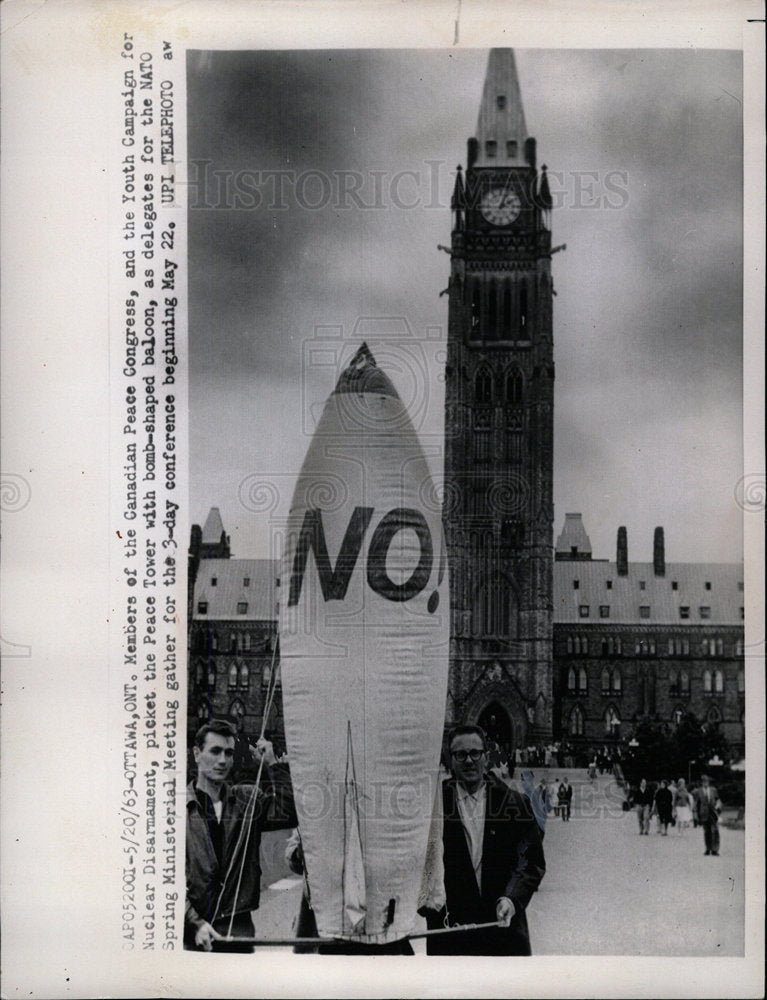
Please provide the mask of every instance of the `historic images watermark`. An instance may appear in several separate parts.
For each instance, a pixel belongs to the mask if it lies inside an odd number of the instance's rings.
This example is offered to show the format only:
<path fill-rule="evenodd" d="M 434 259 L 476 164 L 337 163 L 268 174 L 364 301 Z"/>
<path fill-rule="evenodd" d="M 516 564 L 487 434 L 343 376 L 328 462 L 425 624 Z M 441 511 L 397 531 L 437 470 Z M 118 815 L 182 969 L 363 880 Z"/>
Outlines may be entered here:
<path fill-rule="evenodd" d="M 195 159 L 188 162 L 185 182 L 177 181 L 176 189 L 186 188 L 189 211 L 201 210 L 285 212 L 289 210 L 345 212 L 436 210 L 442 212 L 450 209 L 450 196 L 457 171 L 441 160 L 425 160 L 418 169 L 384 170 L 335 169 L 330 171 L 313 168 L 298 171 L 293 169 L 228 168 L 216 167 L 210 159 Z M 630 177 L 627 169 L 552 170 L 547 172 L 552 209 L 597 210 L 622 210 L 630 203 Z M 473 197 L 480 198 L 478 190 L 465 194 L 470 209 Z M 532 203 L 535 199 L 535 190 L 527 192 Z"/>

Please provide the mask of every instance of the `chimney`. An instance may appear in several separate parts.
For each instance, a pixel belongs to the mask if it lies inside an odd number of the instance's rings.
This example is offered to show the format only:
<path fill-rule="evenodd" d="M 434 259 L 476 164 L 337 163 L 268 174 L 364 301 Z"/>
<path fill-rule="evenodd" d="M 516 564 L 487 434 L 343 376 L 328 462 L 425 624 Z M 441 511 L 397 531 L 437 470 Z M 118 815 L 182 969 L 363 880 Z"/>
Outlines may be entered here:
<path fill-rule="evenodd" d="M 663 527 L 659 526 L 654 529 L 653 559 L 655 576 L 665 577 L 665 554 L 664 531 Z"/>
<path fill-rule="evenodd" d="M 618 528 L 617 539 L 617 572 L 619 576 L 628 576 L 628 560 L 627 537 L 627 531 L 625 525 Z"/>

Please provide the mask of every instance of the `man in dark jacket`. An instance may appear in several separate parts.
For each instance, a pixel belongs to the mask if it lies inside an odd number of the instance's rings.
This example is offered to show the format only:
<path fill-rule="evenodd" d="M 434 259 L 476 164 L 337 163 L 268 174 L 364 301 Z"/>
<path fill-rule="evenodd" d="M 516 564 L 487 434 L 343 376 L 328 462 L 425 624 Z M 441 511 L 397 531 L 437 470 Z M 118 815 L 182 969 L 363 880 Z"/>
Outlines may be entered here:
<path fill-rule="evenodd" d="M 643 778 L 633 795 L 632 800 L 637 812 L 640 835 L 649 835 L 651 809 L 653 802 L 653 791 L 648 787 L 646 779 Z"/>
<path fill-rule="evenodd" d="M 560 785 L 558 790 L 560 809 L 564 822 L 570 821 L 571 810 L 573 795 L 573 789 L 566 776 Z"/>
<path fill-rule="evenodd" d="M 251 750 L 255 759 L 264 761 L 258 793 L 254 784 L 229 785 L 226 780 L 233 766 L 236 732 L 227 721 L 214 721 L 201 727 L 195 737 L 194 754 L 198 775 L 187 787 L 186 816 L 186 870 L 185 947 L 210 951 L 215 943 L 228 936 L 247 937 L 254 935 L 250 913 L 259 906 L 261 872 L 259 860 L 261 831 L 294 827 L 297 822 L 287 767 L 276 763 L 271 743 L 262 738 Z"/>
<path fill-rule="evenodd" d="M 425 911 L 429 929 L 473 923 L 498 922 L 499 926 L 476 931 L 456 932 L 427 938 L 427 954 L 530 955 L 531 949 L 525 910 L 546 869 L 539 830 L 528 799 L 501 783 L 484 777 L 488 763 L 484 732 L 477 726 L 459 726 L 450 733 L 449 746 L 452 777 L 443 784 L 444 829 L 443 835 L 446 905 L 440 912 Z"/>
<path fill-rule="evenodd" d="M 703 826 L 705 845 L 705 855 L 717 856 L 719 854 L 720 838 L 718 825 L 721 803 L 717 789 L 711 784 L 708 774 L 702 774 L 701 779 L 701 786 L 694 791 L 694 814 L 699 825 Z"/>

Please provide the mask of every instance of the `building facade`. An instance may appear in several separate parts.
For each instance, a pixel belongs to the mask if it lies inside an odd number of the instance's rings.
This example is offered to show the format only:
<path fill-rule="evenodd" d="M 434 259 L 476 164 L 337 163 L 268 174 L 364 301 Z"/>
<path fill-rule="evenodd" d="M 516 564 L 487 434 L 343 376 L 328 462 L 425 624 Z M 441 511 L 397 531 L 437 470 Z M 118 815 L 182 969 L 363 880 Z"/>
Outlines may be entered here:
<path fill-rule="evenodd" d="M 641 718 L 676 726 L 689 712 L 700 722 L 720 730 L 736 753 L 743 750 L 745 741 L 744 604 L 742 564 L 666 563 L 662 528 L 655 531 L 653 561 L 629 562 L 625 529 L 619 529 L 616 560 L 594 559 L 581 514 L 567 514 L 557 541 L 553 577 L 552 737 L 576 748 L 611 747 L 631 739 Z M 202 533 L 193 531 L 191 553 L 196 553 L 194 578 L 190 575 L 188 722 L 190 734 L 210 716 L 229 718 L 249 737 L 259 734 L 272 670 L 279 674 L 277 631 L 280 568 L 276 560 L 234 559 L 214 547 L 199 546 L 210 524 L 219 529 L 219 513 L 214 507 Z M 537 742 L 529 729 L 513 729 L 510 738 L 504 708 L 519 692 L 498 661 L 484 670 L 486 700 L 478 712 L 446 718 L 446 725 L 459 721 L 480 722 L 507 750 Z M 284 739 L 281 699 L 277 697 L 267 720 L 266 733 L 282 746 Z"/>
<path fill-rule="evenodd" d="M 451 576 L 450 671 L 446 723 L 477 722 L 506 750 L 558 739 L 584 749 L 630 739 L 639 720 L 648 718 L 674 725 L 687 713 L 722 732 L 737 749 L 744 743 L 743 564 L 666 564 L 663 529 L 656 529 L 651 561 L 629 563 L 625 528 L 619 529 L 615 562 L 594 558 L 581 514 L 567 514 L 555 547 L 553 537 L 553 428 L 554 382 L 551 258 L 550 197 L 545 166 L 537 170 L 535 140 L 528 136 L 512 50 L 491 50 L 475 137 L 469 140 L 466 172 L 458 171 L 453 197 L 445 410 L 445 476 L 444 517 Z M 213 507 L 203 528 L 193 526 L 189 562 L 189 729 L 211 715 L 230 717 L 248 736 L 259 733 L 271 671 L 277 669 L 278 564 L 273 561 L 233 559 L 218 510 Z M 280 698 L 267 721 L 267 733 L 282 741 Z"/>
<path fill-rule="evenodd" d="M 445 409 L 445 528 L 451 571 L 451 628 L 448 721 L 467 720 L 485 725 L 500 743 L 520 743 L 551 738 L 553 727 L 552 654 L 553 409 L 553 363 L 550 210 L 551 204 L 545 172 L 537 171 L 535 139 L 528 137 L 512 50 L 491 50 L 475 137 L 469 140 L 465 180 L 459 168 L 452 203 L 453 212 Z"/>
<path fill-rule="evenodd" d="M 640 718 L 649 718 L 675 727 L 688 712 L 705 725 L 719 729 L 734 748 L 743 748 L 745 739 L 744 608 L 742 564 L 666 563 L 663 528 L 655 529 L 652 562 L 629 562 L 625 528 L 618 529 L 616 561 L 592 560 L 591 548 L 580 514 L 568 514 L 557 543 L 554 582 L 554 672 L 556 736 L 578 745 L 613 744 L 632 735 Z"/>
<path fill-rule="evenodd" d="M 228 718 L 244 733 L 252 737 L 260 732 L 271 673 L 278 670 L 277 628 L 279 569 L 275 560 L 233 559 L 218 508 L 212 508 L 202 530 L 193 525 L 189 552 L 188 729 L 190 735 L 210 717 Z M 280 740 L 283 734 L 281 698 L 275 698 L 266 726 L 269 736 Z"/>

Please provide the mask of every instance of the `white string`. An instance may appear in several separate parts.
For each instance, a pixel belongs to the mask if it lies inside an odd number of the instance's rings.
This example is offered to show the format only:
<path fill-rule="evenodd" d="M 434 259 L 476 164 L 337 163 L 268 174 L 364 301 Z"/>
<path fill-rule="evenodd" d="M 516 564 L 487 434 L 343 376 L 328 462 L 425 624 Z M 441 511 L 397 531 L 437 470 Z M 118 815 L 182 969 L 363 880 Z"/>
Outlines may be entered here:
<path fill-rule="evenodd" d="M 228 934 L 231 936 L 235 912 L 247 855 L 247 846 L 249 842 L 263 768 L 264 758 L 262 754 L 255 782 L 252 788 L 245 810 L 243 820 L 227 871 L 224 877 L 212 918 L 212 923 L 217 918 L 227 883 L 232 871 L 244 834 L 246 837 L 245 844 L 242 854 L 237 884 L 230 918 Z M 261 732 L 257 742 L 263 739 L 276 688 L 276 679 L 274 666 L 277 644 L 275 640 L 270 669 L 270 680 L 263 712 Z"/>

